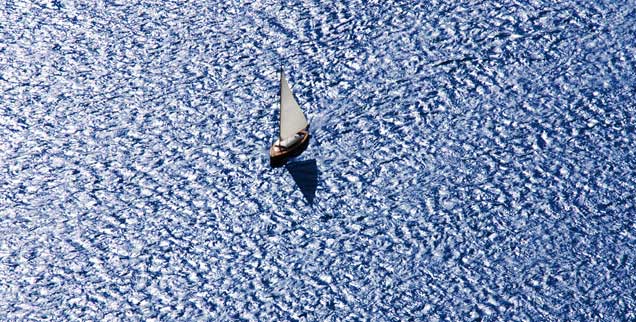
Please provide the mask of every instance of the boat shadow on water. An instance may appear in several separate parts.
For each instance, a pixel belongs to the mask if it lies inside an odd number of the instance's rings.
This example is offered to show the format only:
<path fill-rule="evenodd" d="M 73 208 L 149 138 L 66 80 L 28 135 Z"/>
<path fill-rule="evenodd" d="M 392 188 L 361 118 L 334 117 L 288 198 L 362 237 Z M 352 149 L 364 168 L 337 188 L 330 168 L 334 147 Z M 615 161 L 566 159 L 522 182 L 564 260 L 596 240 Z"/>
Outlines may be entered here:
<path fill-rule="evenodd" d="M 319 172 L 315 158 L 310 160 L 293 161 L 286 164 L 285 167 L 291 175 L 297 186 L 298 186 L 309 205 L 313 205 L 314 200 L 318 183 Z"/>

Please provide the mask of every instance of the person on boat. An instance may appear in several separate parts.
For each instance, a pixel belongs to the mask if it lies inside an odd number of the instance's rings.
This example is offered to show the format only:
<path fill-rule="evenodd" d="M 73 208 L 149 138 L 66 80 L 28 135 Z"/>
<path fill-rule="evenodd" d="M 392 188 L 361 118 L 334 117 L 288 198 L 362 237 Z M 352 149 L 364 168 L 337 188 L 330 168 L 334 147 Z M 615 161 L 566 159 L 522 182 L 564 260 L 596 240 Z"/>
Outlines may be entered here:
<path fill-rule="evenodd" d="M 301 140 L 304 136 L 305 134 L 301 132 L 298 132 L 300 133 L 296 133 L 293 137 L 291 137 L 279 142 L 278 147 L 281 149 L 287 149 L 291 147 Z"/>

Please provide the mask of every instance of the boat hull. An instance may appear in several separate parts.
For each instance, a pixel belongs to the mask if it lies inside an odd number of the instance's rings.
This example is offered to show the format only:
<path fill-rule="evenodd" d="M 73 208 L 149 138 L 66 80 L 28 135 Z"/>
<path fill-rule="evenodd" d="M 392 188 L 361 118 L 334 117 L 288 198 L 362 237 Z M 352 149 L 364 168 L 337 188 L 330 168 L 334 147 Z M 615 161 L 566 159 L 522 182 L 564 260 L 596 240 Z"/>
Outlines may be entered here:
<path fill-rule="evenodd" d="M 284 165 L 290 158 L 295 157 L 301 154 L 308 146 L 310 138 L 309 132 L 305 130 L 298 132 L 304 134 L 303 138 L 295 144 L 288 148 L 284 148 L 280 146 L 274 145 L 270 148 L 270 165 L 273 167 L 279 167 Z"/>

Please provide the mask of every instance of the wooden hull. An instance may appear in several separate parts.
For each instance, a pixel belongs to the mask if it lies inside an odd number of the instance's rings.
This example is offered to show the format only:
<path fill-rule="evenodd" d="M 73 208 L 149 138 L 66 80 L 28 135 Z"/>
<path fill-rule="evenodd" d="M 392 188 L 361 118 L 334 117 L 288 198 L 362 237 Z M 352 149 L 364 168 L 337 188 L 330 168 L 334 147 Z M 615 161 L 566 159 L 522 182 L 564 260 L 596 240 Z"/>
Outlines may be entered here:
<path fill-rule="evenodd" d="M 309 132 L 304 130 L 299 132 L 304 134 L 304 137 L 298 142 L 294 145 L 288 148 L 284 148 L 276 145 L 273 145 L 270 149 L 270 165 L 273 167 L 278 167 L 282 166 L 287 162 L 289 158 L 295 157 L 301 154 L 308 146 L 310 138 Z"/>

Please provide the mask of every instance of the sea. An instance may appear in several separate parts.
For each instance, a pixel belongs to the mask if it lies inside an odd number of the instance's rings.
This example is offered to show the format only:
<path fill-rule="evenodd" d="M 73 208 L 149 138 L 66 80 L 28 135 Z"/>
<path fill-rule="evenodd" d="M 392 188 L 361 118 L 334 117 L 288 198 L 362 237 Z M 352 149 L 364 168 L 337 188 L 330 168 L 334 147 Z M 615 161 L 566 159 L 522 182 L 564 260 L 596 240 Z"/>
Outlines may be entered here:
<path fill-rule="evenodd" d="M 156 0 L 0 0 L 0 321 L 635 321 L 636 314 L 636 0 L 560 1 L 522 0 L 475 1 L 375 0 L 188 1 Z M 310 125 L 311 140 L 307 150 L 280 168 L 270 168 L 268 150 L 278 136 L 280 74 L 283 70 Z"/>

